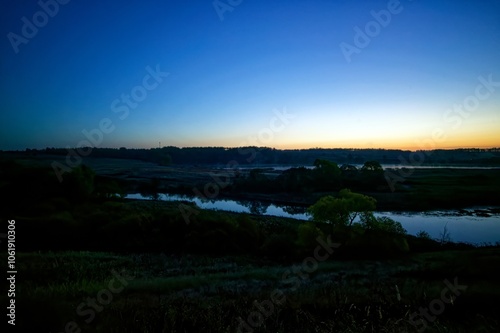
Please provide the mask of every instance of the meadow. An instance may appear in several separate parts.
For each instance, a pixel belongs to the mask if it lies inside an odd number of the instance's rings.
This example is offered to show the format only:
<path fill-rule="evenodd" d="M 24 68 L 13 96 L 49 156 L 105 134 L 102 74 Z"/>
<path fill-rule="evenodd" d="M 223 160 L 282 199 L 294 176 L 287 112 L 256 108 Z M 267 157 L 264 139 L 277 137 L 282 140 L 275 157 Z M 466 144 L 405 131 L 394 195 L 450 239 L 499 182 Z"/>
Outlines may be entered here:
<path fill-rule="evenodd" d="M 500 246 L 491 244 L 480 246 L 430 238 L 424 233 L 412 237 L 397 227 L 397 221 L 376 221 L 346 225 L 251 214 L 203 210 L 188 202 L 137 201 L 124 199 L 118 194 L 129 186 L 152 186 L 151 178 L 141 179 L 141 164 L 137 165 L 129 184 L 124 177 L 110 177 L 86 167 L 77 168 L 60 184 L 43 160 L 40 164 L 2 160 L 0 179 L 1 190 L 9 195 L 3 200 L 1 218 L 16 220 L 16 245 L 18 276 L 16 295 L 18 328 L 23 331 L 74 332 L 189 332 L 202 330 L 210 332 L 417 332 L 495 332 L 500 326 L 496 315 L 499 311 Z M 460 188 L 491 195 L 498 184 L 495 172 L 457 171 L 437 170 L 432 173 L 416 171 L 402 187 L 420 203 L 430 187 L 445 195 Z M 476 196 L 464 194 L 462 204 L 470 204 Z M 311 195 L 336 195 L 338 191 L 320 191 Z M 1 259 L 7 261 L 6 254 L 2 252 Z"/>
<path fill-rule="evenodd" d="M 405 258 L 373 260 L 347 260 L 334 257 L 318 265 L 317 269 L 304 271 L 300 261 L 281 262 L 264 258 L 244 256 L 216 256 L 198 255 L 176 256 L 154 253 L 119 254 L 106 252 L 32 252 L 19 255 L 22 283 L 19 287 L 19 327 L 25 331 L 32 330 L 63 332 L 69 323 L 74 323 L 84 332 L 189 332 L 202 329 L 209 332 L 270 332 L 415 332 L 426 326 L 429 332 L 494 332 L 499 326 L 497 315 L 498 311 L 500 249 L 483 248 L 457 251 L 453 250 L 414 254 Z M 467 288 L 450 303 L 438 316 L 430 312 L 433 321 L 416 314 L 441 298 L 445 279 L 453 283 L 454 279 Z M 121 292 L 105 296 L 114 272 L 120 272 L 129 279 Z M 282 276 L 288 271 L 297 271 L 287 279 Z M 96 300 L 94 307 L 91 299 Z"/>

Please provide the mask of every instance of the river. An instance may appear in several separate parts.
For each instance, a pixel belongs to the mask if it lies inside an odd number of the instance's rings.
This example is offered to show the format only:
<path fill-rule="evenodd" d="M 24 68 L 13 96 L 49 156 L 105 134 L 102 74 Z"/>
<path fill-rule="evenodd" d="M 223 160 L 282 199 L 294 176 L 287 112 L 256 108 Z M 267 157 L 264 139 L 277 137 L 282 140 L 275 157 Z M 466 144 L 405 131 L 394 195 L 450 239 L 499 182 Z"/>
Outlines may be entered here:
<path fill-rule="evenodd" d="M 446 226 L 451 241 L 479 244 L 500 242 L 500 214 L 498 210 L 494 211 L 488 207 L 480 207 L 461 210 L 444 210 L 424 212 L 376 212 L 374 216 L 385 216 L 401 223 L 408 233 L 414 235 L 421 231 L 427 231 L 432 238 L 439 239 Z M 205 201 L 197 197 L 172 194 L 159 194 L 158 200 L 173 201 L 192 201 L 200 208 L 207 209 L 249 213 L 286 217 L 302 220 L 308 220 L 309 216 L 302 207 L 281 206 L 254 201 L 243 201 L 220 199 Z M 127 195 L 126 198 L 133 199 L 151 200 L 151 198 L 136 193 Z"/>

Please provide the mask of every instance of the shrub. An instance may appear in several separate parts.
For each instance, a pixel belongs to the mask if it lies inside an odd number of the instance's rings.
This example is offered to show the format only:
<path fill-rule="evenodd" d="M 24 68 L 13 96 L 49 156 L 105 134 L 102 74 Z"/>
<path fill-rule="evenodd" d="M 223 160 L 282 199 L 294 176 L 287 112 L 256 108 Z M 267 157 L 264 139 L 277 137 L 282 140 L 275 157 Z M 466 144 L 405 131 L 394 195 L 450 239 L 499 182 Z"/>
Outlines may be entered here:
<path fill-rule="evenodd" d="M 393 219 L 384 216 L 380 217 L 376 217 L 369 213 L 361 215 L 361 223 L 366 229 L 371 230 L 375 230 L 382 231 L 394 234 L 403 235 L 407 233 L 405 229 L 402 226 L 400 222 L 394 221 Z"/>
<path fill-rule="evenodd" d="M 317 228 L 315 224 L 311 222 L 306 223 L 302 224 L 298 227 L 298 237 L 297 244 L 304 249 L 314 249 L 318 243 L 316 239 L 319 235 L 324 238 L 324 233 L 318 228 Z"/>
<path fill-rule="evenodd" d="M 416 235 L 418 238 L 425 239 L 431 239 L 431 237 L 429 233 L 425 231 L 421 231 L 423 230 L 419 231 Z"/>
<path fill-rule="evenodd" d="M 367 230 L 365 234 L 359 235 L 348 241 L 344 249 L 344 254 L 354 257 L 361 258 L 386 258 L 395 257 L 407 253 L 410 249 L 405 237 L 378 230 Z"/>

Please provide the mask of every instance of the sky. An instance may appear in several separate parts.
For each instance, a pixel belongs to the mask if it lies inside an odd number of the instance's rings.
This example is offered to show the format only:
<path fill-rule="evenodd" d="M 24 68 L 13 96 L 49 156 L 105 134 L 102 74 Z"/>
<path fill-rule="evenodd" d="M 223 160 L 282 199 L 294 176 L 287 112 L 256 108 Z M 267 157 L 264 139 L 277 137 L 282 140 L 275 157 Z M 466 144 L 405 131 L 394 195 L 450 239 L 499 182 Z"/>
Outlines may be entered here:
<path fill-rule="evenodd" d="M 476 147 L 500 147 L 500 0 L 470 1 L 419 0 L 383 1 L 341 0 L 337 1 L 289 0 L 262 1 L 258 0 L 122 1 L 41 0 L 5 0 L 0 5 L 1 54 L 0 61 L 0 150 L 55 147 L 125 147 L 134 148 L 212 146 L 235 147 L 252 145 L 279 148 L 377 148 L 418 149 Z"/>

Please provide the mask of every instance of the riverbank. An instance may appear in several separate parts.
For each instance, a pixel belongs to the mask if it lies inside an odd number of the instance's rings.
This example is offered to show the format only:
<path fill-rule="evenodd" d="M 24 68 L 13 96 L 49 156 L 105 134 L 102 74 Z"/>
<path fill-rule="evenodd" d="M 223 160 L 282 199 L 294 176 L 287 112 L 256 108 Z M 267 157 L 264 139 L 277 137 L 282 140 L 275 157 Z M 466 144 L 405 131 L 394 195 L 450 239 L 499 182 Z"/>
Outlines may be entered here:
<path fill-rule="evenodd" d="M 500 169 L 476 169 L 444 168 L 414 169 L 404 171 L 406 176 L 397 182 L 392 182 L 393 190 L 388 184 L 372 189 L 360 189 L 355 191 L 377 199 L 377 211 L 427 211 L 445 209 L 465 209 L 477 206 L 485 206 L 500 207 Z M 226 173 L 220 169 L 200 168 L 190 168 L 186 170 L 174 168 L 149 174 L 138 171 L 134 177 L 128 179 L 127 192 L 135 192 L 154 181 L 157 193 L 167 193 L 189 195 L 209 199 L 228 199 L 246 201 L 257 201 L 287 206 L 308 207 L 325 195 L 336 195 L 338 191 L 330 191 L 310 192 L 305 189 L 298 191 L 274 191 L 270 192 L 264 188 L 248 191 L 241 187 L 232 186 L 234 180 L 249 177 L 250 171 L 246 170 L 239 173 L 237 178 L 233 177 L 219 176 Z M 279 176 L 282 171 L 265 172 L 268 178 L 273 179 Z M 385 170 L 393 174 L 401 169 Z"/>
<path fill-rule="evenodd" d="M 152 191 L 159 193 L 167 193 L 200 196 L 215 199 L 224 198 L 229 199 L 267 202 L 282 205 L 307 207 L 313 204 L 322 196 L 330 194 L 335 195 L 336 191 L 309 192 L 304 188 L 299 188 L 299 191 L 276 191 L 270 192 L 264 188 L 251 191 L 233 186 L 235 181 L 249 176 L 250 172 L 260 165 L 246 165 L 242 168 L 229 169 L 219 166 L 198 166 L 194 165 L 184 166 L 162 166 L 154 163 L 132 160 L 87 157 L 83 162 L 96 172 L 97 176 L 116 181 L 125 193 L 134 193 Z M 389 165 L 385 170 L 386 178 L 382 185 L 372 188 L 350 189 L 377 199 L 377 211 L 426 211 L 444 209 L 464 209 L 477 206 L 500 207 L 500 169 L 471 165 L 467 168 L 463 165 L 422 166 L 402 168 Z M 41 155 L 39 156 L 25 156 L 18 160 L 24 165 L 46 167 L 51 168 L 51 163 L 55 161 L 63 163 L 65 159 L 61 156 Z M 275 165 L 271 168 L 260 167 L 264 175 L 270 179 L 276 179 L 284 170 Z M 207 192 L 205 188 L 210 185 L 213 192 Z"/>

